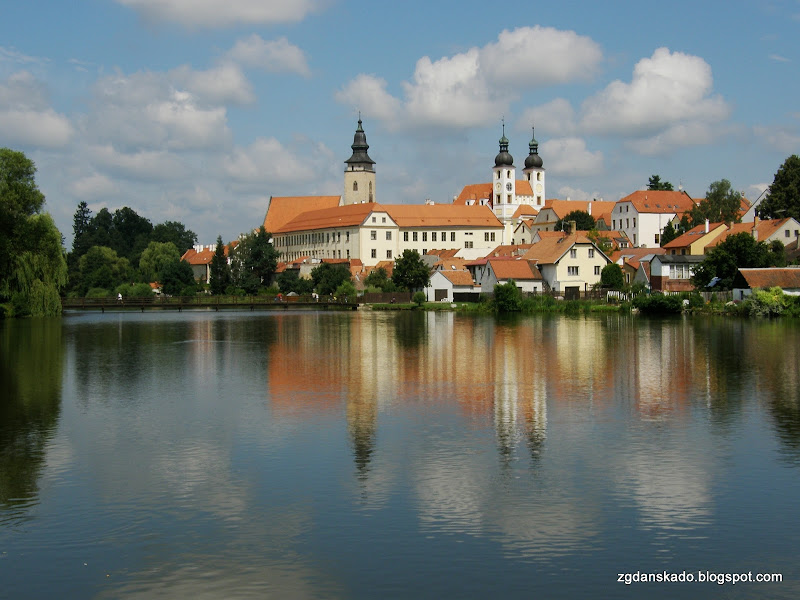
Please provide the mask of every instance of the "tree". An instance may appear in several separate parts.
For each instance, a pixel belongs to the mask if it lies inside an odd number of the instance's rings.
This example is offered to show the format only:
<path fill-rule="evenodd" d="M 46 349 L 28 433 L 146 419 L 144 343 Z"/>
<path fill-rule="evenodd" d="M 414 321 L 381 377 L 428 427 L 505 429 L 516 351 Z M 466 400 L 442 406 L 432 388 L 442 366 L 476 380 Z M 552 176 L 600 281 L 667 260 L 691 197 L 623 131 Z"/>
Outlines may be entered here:
<path fill-rule="evenodd" d="M 680 235 L 676 229 L 673 225 L 672 221 L 669 221 L 665 227 L 662 233 L 661 238 L 661 245 L 662 247 L 675 239 Z"/>
<path fill-rule="evenodd" d="M 405 289 L 410 291 L 417 290 L 427 287 L 430 277 L 430 269 L 416 250 L 405 249 L 401 257 L 397 258 L 393 271 L 392 280 L 395 285 L 400 289 Z"/>
<path fill-rule="evenodd" d="M 800 157 L 793 155 L 787 158 L 775 174 L 773 182 L 768 189 L 768 194 L 758 206 L 759 215 L 764 218 L 785 218 L 792 217 L 800 221 Z"/>
<path fill-rule="evenodd" d="M 381 267 L 382 268 L 373 269 L 365 279 L 363 284 L 368 287 L 372 287 L 380 289 L 383 292 L 390 292 L 395 291 L 395 286 L 391 279 L 389 278 L 385 269 Z"/>
<path fill-rule="evenodd" d="M 670 182 L 666 181 L 662 182 L 659 175 L 653 174 L 649 179 L 648 186 L 648 190 L 658 190 L 673 191 L 673 186 Z"/>
<path fill-rule="evenodd" d="M 506 284 L 495 284 L 494 289 L 494 303 L 495 309 L 499 312 L 516 312 L 521 310 L 522 302 L 522 294 L 513 280 L 509 280 Z"/>
<path fill-rule="evenodd" d="M 342 283 L 351 280 L 351 273 L 346 265 L 340 264 L 322 263 L 311 271 L 311 275 L 315 290 L 321 295 L 328 295 L 333 294 Z"/>
<path fill-rule="evenodd" d="M 277 267 L 277 262 L 280 255 L 274 248 L 270 240 L 270 236 L 262 225 L 257 231 L 241 238 L 240 242 L 233 252 L 232 263 L 233 284 L 243 289 L 248 293 L 255 294 L 260 288 L 268 286 Z"/>
<path fill-rule="evenodd" d="M 161 278 L 162 289 L 164 293 L 170 296 L 181 295 L 189 288 L 193 287 L 195 283 L 193 272 L 189 263 L 184 260 L 180 260 L 168 264 L 162 269 Z"/>
<path fill-rule="evenodd" d="M 88 248 L 86 245 L 87 241 L 87 235 L 89 231 L 92 215 L 91 211 L 85 201 L 80 201 L 73 218 L 73 253 L 77 253 L 79 257 L 84 254 Z"/>
<path fill-rule="evenodd" d="M 149 243 L 147 247 L 142 253 L 139 263 L 139 270 L 142 277 L 145 282 L 156 282 L 160 281 L 162 272 L 166 266 L 172 263 L 181 261 L 181 257 L 175 245 L 171 242 L 162 243 L 153 241 Z"/>
<path fill-rule="evenodd" d="M 741 221 L 741 193 L 732 189 L 731 183 L 726 178 L 711 183 L 705 198 L 689 212 L 689 229 L 704 223 L 706 219 L 715 223 L 719 222 L 732 223 Z"/>
<path fill-rule="evenodd" d="M 182 255 L 197 243 L 197 235 L 192 231 L 185 228 L 183 223 L 172 221 L 166 221 L 163 223 L 158 224 L 153 227 L 152 234 L 150 238 L 152 241 L 163 242 L 172 242 L 176 247 L 180 255 Z"/>
<path fill-rule="evenodd" d="M 149 220 L 139 215 L 132 209 L 126 206 L 115 211 L 112 218 L 111 234 L 112 248 L 117 251 L 118 255 L 128 258 L 133 264 L 137 264 L 142 251 L 147 247 L 154 228 Z"/>
<path fill-rule="evenodd" d="M 600 281 L 603 288 L 617 290 L 623 289 L 624 284 L 624 279 L 621 267 L 615 263 L 611 263 L 602 268 Z"/>
<path fill-rule="evenodd" d="M 755 240 L 749 233 L 743 232 L 728 237 L 717 245 L 696 268 L 693 278 L 695 285 L 699 288 L 706 288 L 713 278 L 719 278 L 714 289 L 731 289 L 734 278 L 739 268 L 760 268 L 778 266 L 784 260 L 781 242 L 770 244 Z"/>
<path fill-rule="evenodd" d="M 562 219 L 557 222 L 554 228 L 555 231 L 563 231 L 565 224 L 575 221 L 577 231 L 588 231 L 595 229 L 596 221 L 587 211 L 576 210 L 569 213 Z"/>
<path fill-rule="evenodd" d="M 210 264 L 210 286 L 212 295 L 220 295 L 224 293 L 227 288 L 231 283 L 231 270 L 225 252 L 225 247 L 223 243 L 221 235 L 219 235 L 217 241 L 215 252 Z"/>
<path fill-rule="evenodd" d="M 283 294 L 287 294 L 294 292 L 300 295 L 310 294 L 314 288 L 313 280 L 308 278 L 301 278 L 297 269 L 288 269 L 276 276 L 276 282 L 280 290 Z"/>
<path fill-rule="evenodd" d="M 123 257 L 119 257 L 113 249 L 103 246 L 93 246 L 79 261 L 79 280 L 74 288 L 81 296 L 85 296 L 89 289 L 96 288 L 101 288 L 105 290 L 111 290 L 121 284 L 130 282 L 133 274 L 128 260 Z"/>

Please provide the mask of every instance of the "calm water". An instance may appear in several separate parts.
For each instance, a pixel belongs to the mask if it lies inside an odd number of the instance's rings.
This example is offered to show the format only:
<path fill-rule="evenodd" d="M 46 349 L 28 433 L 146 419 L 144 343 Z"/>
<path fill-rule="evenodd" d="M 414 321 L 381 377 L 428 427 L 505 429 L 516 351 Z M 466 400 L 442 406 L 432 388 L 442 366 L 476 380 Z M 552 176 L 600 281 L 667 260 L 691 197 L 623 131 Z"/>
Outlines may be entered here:
<path fill-rule="evenodd" d="M 11 598 L 641 598 L 800 598 L 800 331 L 799 324 L 694 318 L 657 320 L 627 316 L 533 317 L 505 320 L 427 313 L 149 313 L 70 314 L 61 320 L 0 323 L 0 596 Z M 782 573 L 783 583 L 617 583 L 618 573 Z"/>

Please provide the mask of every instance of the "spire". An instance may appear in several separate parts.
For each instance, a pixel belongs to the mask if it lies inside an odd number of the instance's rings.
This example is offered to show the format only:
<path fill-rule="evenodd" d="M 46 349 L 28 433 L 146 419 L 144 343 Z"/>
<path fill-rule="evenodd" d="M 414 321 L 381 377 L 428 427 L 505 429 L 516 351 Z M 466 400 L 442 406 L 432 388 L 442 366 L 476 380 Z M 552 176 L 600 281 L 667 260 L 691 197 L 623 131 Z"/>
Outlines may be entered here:
<path fill-rule="evenodd" d="M 538 155 L 538 143 L 535 137 L 535 127 L 532 126 L 532 138 L 529 144 L 529 155 L 525 161 L 525 168 L 541 168 L 543 164 L 542 158 Z"/>
<path fill-rule="evenodd" d="M 496 157 L 495 162 L 495 167 L 506 166 L 513 166 L 513 157 L 508 153 L 509 140 L 506 138 L 504 130 L 504 117 L 502 120 L 502 128 L 503 134 L 499 141 L 499 153 Z"/>
<path fill-rule="evenodd" d="M 362 126 L 362 122 L 359 111 L 358 125 L 354 137 L 354 141 L 351 147 L 353 152 L 351 157 L 345 161 L 351 168 L 357 165 L 361 165 L 364 168 L 371 170 L 375 162 L 368 156 L 367 151 L 369 147 L 367 143 L 366 136 Z"/>

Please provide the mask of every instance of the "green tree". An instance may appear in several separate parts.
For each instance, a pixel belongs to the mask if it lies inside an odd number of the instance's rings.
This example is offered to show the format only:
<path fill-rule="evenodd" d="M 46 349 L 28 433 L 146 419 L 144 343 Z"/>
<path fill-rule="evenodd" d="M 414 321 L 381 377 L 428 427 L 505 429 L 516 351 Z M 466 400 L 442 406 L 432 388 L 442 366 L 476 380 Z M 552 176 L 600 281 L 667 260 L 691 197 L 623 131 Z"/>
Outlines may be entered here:
<path fill-rule="evenodd" d="M 340 264 L 322 263 L 311 271 L 311 277 L 316 291 L 321 295 L 328 295 L 333 294 L 342 283 L 351 280 L 351 273 L 347 266 Z"/>
<path fill-rule="evenodd" d="M 373 269 L 365 279 L 363 284 L 368 287 L 378 288 L 383 292 L 390 292 L 395 291 L 395 286 L 391 279 L 389 278 L 385 269 L 381 267 L 382 268 Z"/>
<path fill-rule="evenodd" d="M 666 181 L 662 182 L 659 175 L 653 174 L 649 179 L 648 186 L 648 190 L 658 190 L 673 191 L 673 186 L 670 182 Z"/>
<path fill-rule="evenodd" d="M 162 291 L 169 296 L 183 295 L 189 291 L 194 292 L 193 288 L 195 283 L 193 272 L 189 263 L 184 260 L 180 260 L 164 265 L 161 276 Z"/>
<path fill-rule="evenodd" d="M 607 255 L 613 250 L 613 244 L 611 240 L 607 237 L 603 235 L 595 229 L 593 229 L 588 232 L 587 236 L 598 248 L 602 252 Z"/>
<path fill-rule="evenodd" d="M 300 295 L 304 295 L 312 293 L 314 288 L 314 283 L 312 279 L 306 278 L 301 278 L 297 269 L 288 269 L 276 276 L 276 282 L 280 290 L 284 294 L 288 294 L 292 292 L 296 293 Z"/>
<path fill-rule="evenodd" d="M 351 281 L 347 280 L 342 282 L 335 290 L 334 294 L 337 299 L 341 301 L 351 302 L 355 302 L 357 296 L 357 292 L 355 287 Z"/>
<path fill-rule="evenodd" d="M 768 194 L 758 206 L 759 215 L 764 218 L 783 218 L 792 217 L 800 221 L 800 157 L 793 155 L 786 159 L 776 173 L 773 181 L 768 190 Z"/>
<path fill-rule="evenodd" d="M 398 289 L 403 289 L 411 291 L 418 290 L 427 287 L 431 273 L 430 269 L 416 250 L 405 249 L 401 257 L 397 258 L 393 271 L 392 280 Z"/>
<path fill-rule="evenodd" d="M 139 215 L 132 209 L 126 206 L 115 211 L 112 218 L 111 236 L 112 248 L 117 251 L 118 255 L 128 258 L 132 264 L 137 264 L 141 254 L 148 244 L 154 228 L 149 220 Z"/>
<path fill-rule="evenodd" d="M 569 213 L 562 219 L 558 220 L 554 228 L 555 231 L 563 231 L 565 225 L 570 223 L 571 221 L 575 221 L 577 231 L 589 231 L 595 229 L 596 221 L 587 211 L 576 210 Z"/>
<path fill-rule="evenodd" d="M 227 288 L 231 283 L 231 270 L 229 265 L 221 235 L 219 235 L 217 241 L 215 252 L 210 264 L 210 286 L 212 295 L 220 295 L 224 293 Z"/>
<path fill-rule="evenodd" d="M 162 242 L 170 242 L 174 244 L 181 256 L 188 250 L 192 248 L 197 242 L 197 235 L 192 231 L 186 229 L 183 223 L 172 221 L 166 221 L 154 226 L 150 237 L 151 241 Z"/>
<path fill-rule="evenodd" d="M 624 279 L 621 267 L 615 263 L 611 263 L 602 268 L 600 281 L 603 288 L 618 290 L 622 289 L 624 285 Z"/>
<path fill-rule="evenodd" d="M 728 237 L 717 245 L 695 269 L 693 280 L 697 288 L 706 288 L 714 277 L 720 279 L 714 288 L 721 289 L 731 289 L 734 278 L 739 268 L 760 268 L 778 266 L 783 259 L 782 244 L 777 245 L 755 240 L 749 233 L 743 232 Z"/>
<path fill-rule="evenodd" d="M 92 215 L 91 211 L 85 201 L 80 201 L 73 218 L 73 253 L 77 253 L 78 257 L 84 254 L 89 249 L 86 245 L 87 241 L 87 233 L 89 232 Z"/>
<path fill-rule="evenodd" d="M 113 249 L 102 246 L 93 246 L 79 261 L 79 284 L 75 289 L 83 297 L 91 288 L 101 288 L 105 290 L 112 290 L 121 284 L 130 282 L 133 276 L 129 261 L 123 257 L 119 257 Z"/>
<path fill-rule="evenodd" d="M 522 294 L 517 286 L 515 281 L 511 280 L 504 284 L 495 284 L 494 289 L 494 307 L 499 312 L 517 312 L 521 310 L 522 302 Z"/>
<path fill-rule="evenodd" d="M 280 254 L 272 245 L 269 234 L 262 225 L 257 231 L 241 238 L 240 242 L 233 252 L 232 261 L 232 277 L 234 285 L 243 289 L 248 293 L 255 294 L 260 289 L 269 285 L 275 272 Z"/>
<path fill-rule="evenodd" d="M 661 237 L 661 245 L 662 247 L 675 239 L 680 235 L 676 229 L 673 225 L 672 221 L 668 222 L 663 231 Z"/>
<path fill-rule="evenodd" d="M 689 212 L 689 229 L 704 223 L 706 219 L 714 223 L 719 222 L 732 223 L 741 221 L 740 209 L 742 197 L 740 192 L 733 190 L 730 181 L 723 179 L 711 183 L 705 198 Z"/>
<path fill-rule="evenodd" d="M 166 266 L 172 263 L 181 261 L 181 257 L 175 245 L 171 242 L 156 242 L 154 241 L 149 243 L 147 247 L 142 253 L 139 263 L 139 270 L 142 277 L 145 282 L 158 282 L 161 278 L 161 274 Z"/>

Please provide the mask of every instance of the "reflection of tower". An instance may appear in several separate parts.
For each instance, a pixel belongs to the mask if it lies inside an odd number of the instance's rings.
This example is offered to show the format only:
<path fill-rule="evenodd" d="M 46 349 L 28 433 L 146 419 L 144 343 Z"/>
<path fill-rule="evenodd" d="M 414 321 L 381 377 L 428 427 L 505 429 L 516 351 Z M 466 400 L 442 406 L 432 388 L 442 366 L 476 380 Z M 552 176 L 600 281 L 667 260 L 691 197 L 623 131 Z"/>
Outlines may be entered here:
<path fill-rule="evenodd" d="M 528 446 L 533 460 L 537 461 L 543 448 L 546 439 L 547 419 L 546 396 L 546 379 L 543 377 L 538 377 L 533 380 L 532 397 L 526 400 L 523 406 L 526 436 L 528 441 Z"/>
<path fill-rule="evenodd" d="M 366 135 L 362 127 L 362 122 L 359 116 L 357 129 L 354 136 L 354 141 L 351 147 L 353 152 L 351 156 L 346 162 L 344 177 L 344 189 L 343 204 L 348 205 L 375 201 L 375 163 L 367 154 L 369 146 L 366 140 Z"/>
<path fill-rule="evenodd" d="M 353 447 L 354 459 L 359 477 L 362 481 L 367 478 L 372 455 L 374 451 L 377 419 L 377 409 L 375 401 L 359 395 L 347 399 L 347 413 L 348 429 Z"/>

